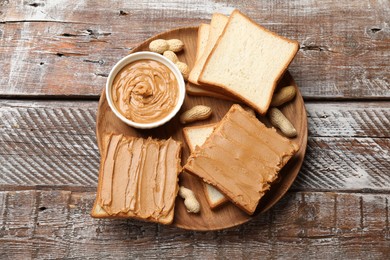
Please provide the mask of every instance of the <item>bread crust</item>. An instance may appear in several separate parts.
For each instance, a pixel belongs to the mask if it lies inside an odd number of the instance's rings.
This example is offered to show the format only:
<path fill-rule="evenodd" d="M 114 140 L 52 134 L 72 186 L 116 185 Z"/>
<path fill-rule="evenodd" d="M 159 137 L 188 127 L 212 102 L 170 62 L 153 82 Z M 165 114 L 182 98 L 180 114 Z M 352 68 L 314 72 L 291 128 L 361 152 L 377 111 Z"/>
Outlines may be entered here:
<path fill-rule="evenodd" d="M 187 84 L 186 88 L 186 92 L 191 95 L 196 96 L 204 96 L 216 98 L 230 101 L 237 102 L 242 102 L 238 100 L 237 99 L 237 98 L 229 96 L 230 95 L 220 93 L 215 91 L 209 90 L 208 90 L 200 85 L 198 86 L 190 84 Z"/>
<path fill-rule="evenodd" d="M 201 52 L 200 48 L 202 40 L 202 36 L 204 31 L 208 31 L 207 39 L 206 42 L 208 39 L 208 37 L 210 29 L 210 26 L 211 25 L 202 23 L 199 27 L 198 30 L 197 41 L 196 54 L 195 63 L 200 58 L 203 53 Z"/>
<path fill-rule="evenodd" d="M 278 83 L 284 74 L 290 64 L 294 58 L 299 49 L 299 44 L 297 41 L 288 39 L 268 30 L 264 27 L 258 24 L 251 19 L 247 16 L 239 11 L 240 10 L 235 9 L 230 16 L 228 22 L 219 38 L 208 56 L 198 79 L 198 83 L 206 85 L 211 91 L 224 92 L 228 93 L 228 95 L 235 97 L 250 106 L 260 114 L 265 115 L 267 111 L 272 99 L 272 95 L 271 94 L 266 103 L 266 109 L 261 108 L 240 94 L 232 91 L 226 86 L 217 82 L 211 82 L 203 79 L 203 75 L 207 66 L 219 45 L 232 20 L 236 15 L 240 15 L 260 29 L 266 32 L 271 34 L 276 37 L 281 39 L 287 41 L 295 46 L 293 54 L 287 61 L 285 65 L 281 70 L 273 82 L 271 93 L 273 93 Z"/>
<path fill-rule="evenodd" d="M 233 203 L 236 206 L 249 215 L 253 215 L 253 214 L 255 210 L 256 209 L 250 210 L 234 200 L 230 199 L 228 200 Z M 185 169 L 186 171 L 187 172 L 191 174 L 196 177 L 200 177 L 197 174 L 189 169 Z M 234 196 L 235 195 L 228 192 L 222 192 L 226 197 L 230 197 L 229 198 Z M 203 182 L 211 185 L 215 187 L 218 185 L 216 185 L 211 183 L 206 180 L 207 179 L 201 178 Z"/>
<path fill-rule="evenodd" d="M 211 127 L 214 128 L 218 124 L 216 123 L 211 123 L 209 124 L 194 126 L 185 127 L 182 129 L 184 138 L 190 150 L 192 153 L 190 144 L 192 144 L 191 140 L 190 140 L 188 132 L 192 129 L 207 128 Z"/>
<path fill-rule="evenodd" d="M 207 191 L 207 185 L 211 185 L 204 182 L 203 183 L 203 187 L 206 199 L 211 209 L 213 209 L 217 208 L 222 205 L 229 201 L 225 196 L 221 199 L 216 202 L 217 203 L 212 202 L 208 192 Z M 211 186 L 220 191 L 222 195 L 223 193 L 221 191 L 214 186 Z"/>
<path fill-rule="evenodd" d="M 200 65 L 204 60 L 203 61 L 203 56 L 207 57 L 204 52 L 198 58 L 195 62 L 195 63 L 189 75 L 189 76 L 188 80 L 192 83 L 196 85 L 199 85 L 198 81 L 198 77 L 199 75 L 194 74 L 195 72 L 194 68 L 195 69 L 198 71 L 199 68 L 202 69 L 204 65 L 204 63 L 202 67 L 199 67 L 202 65 Z M 210 41 L 210 37 L 212 29 L 213 19 L 217 19 L 214 17 L 219 17 L 223 19 L 228 19 L 226 16 L 220 13 L 214 13 L 212 17 L 210 27 L 210 31 L 208 36 L 208 40 L 206 45 L 205 50 L 208 50 L 211 46 L 212 48 Z"/>
<path fill-rule="evenodd" d="M 135 216 L 132 215 L 130 216 L 126 214 L 122 213 L 120 213 L 114 216 L 111 216 L 106 213 L 105 213 L 104 209 L 101 208 L 100 205 L 96 204 L 96 200 L 95 202 L 91 213 L 92 218 L 112 219 L 126 219 L 124 218 L 130 219 L 128 218 L 134 219 L 145 222 L 151 222 L 166 225 L 172 224 L 174 216 L 165 218 L 160 218 L 157 220 L 153 218 L 142 218 Z M 98 212 L 103 211 L 100 213 Z"/>

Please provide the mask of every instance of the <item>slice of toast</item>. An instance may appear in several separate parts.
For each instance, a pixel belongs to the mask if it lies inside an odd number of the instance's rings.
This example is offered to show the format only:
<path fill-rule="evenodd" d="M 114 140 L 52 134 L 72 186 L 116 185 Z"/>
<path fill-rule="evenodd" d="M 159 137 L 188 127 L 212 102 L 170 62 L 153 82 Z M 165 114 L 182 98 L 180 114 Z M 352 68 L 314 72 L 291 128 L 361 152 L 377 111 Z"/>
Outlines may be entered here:
<path fill-rule="evenodd" d="M 220 99 L 228 100 L 237 102 L 237 99 L 232 96 L 228 93 L 219 93 L 197 85 L 190 83 L 186 85 L 186 90 L 188 94 L 198 96 L 205 96 L 212 97 Z M 209 24 L 201 24 L 198 30 L 196 56 L 195 62 L 198 62 L 202 56 L 205 51 L 206 47 L 208 43 L 209 35 L 211 27 Z M 222 18 L 218 15 L 214 18 L 214 23 L 218 23 L 215 20 L 219 20 Z M 222 23 L 218 24 L 222 25 Z"/>
<path fill-rule="evenodd" d="M 180 163 L 181 143 L 176 141 L 171 138 L 167 140 L 146 139 L 112 134 L 108 134 L 104 136 L 102 157 L 100 167 L 97 194 L 95 202 L 91 213 L 92 217 L 101 218 L 132 218 L 164 224 L 169 224 L 173 222 L 175 201 L 178 191 L 178 175 L 181 169 Z"/>
<path fill-rule="evenodd" d="M 238 105 L 233 105 L 221 121 L 215 126 L 214 130 L 204 143 L 192 153 L 184 166 L 184 170 L 201 178 L 206 182 L 214 186 L 236 205 L 250 215 L 254 213 L 259 202 L 272 183 L 278 176 L 279 172 L 294 154 L 298 151 L 299 147 L 289 139 L 278 134 L 274 128 L 268 128 L 262 123 L 250 112 L 245 110 Z"/>
<path fill-rule="evenodd" d="M 214 123 L 215 124 L 210 124 L 197 126 L 185 127 L 183 128 L 183 132 L 185 140 L 191 152 L 195 151 L 196 147 L 202 145 L 212 133 L 216 124 Z"/>
<path fill-rule="evenodd" d="M 201 23 L 198 30 L 197 41 L 196 57 L 195 61 L 198 61 L 204 52 L 205 48 L 206 48 L 209 36 L 209 34 L 211 26 L 209 24 L 205 24 Z"/>
<path fill-rule="evenodd" d="M 240 103 L 242 101 L 238 101 L 237 98 L 232 97 L 230 94 L 224 94 L 213 91 L 207 90 L 199 86 L 190 83 L 186 85 L 186 93 L 190 94 L 188 95 L 199 96 L 203 96 L 212 97 L 214 98 L 226 100 L 233 101 L 236 103 Z"/>
<path fill-rule="evenodd" d="M 196 148 L 196 146 L 201 146 L 212 133 L 216 124 L 210 124 L 208 125 L 197 126 L 187 127 L 183 128 L 184 137 L 189 147 L 192 153 Z M 206 196 L 206 198 L 211 208 L 213 209 L 223 204 L 228 201 L 226 197 L 219 191 L 214 187 L 204 182 L 203 183 L 204 189 Z"/>
<path fill-rule="evenodd" d="M 278 82 L 295 56 L 299 48 L 298 42 L 287 39 L 265 29 L 237 10 L 233 11 L 225 28 L 221 36 L 208 56 L 203 67 L 198 80 L 198 83 L 207 85 L 216 91 L 227 91 L 240 100 L 249 105 L 263 116 L 267 112 L 275 88 Z"/>
<path fill-rule="evenodd" d="M 229 18 L 222 14 L 216 13 L 214 13 L 212 17 L 210 25 L 210 29 L 207 42 L 207 45 L 206 45 L 202 55 L 200 57 L 195 63 L 195 64 L 190 73 L 189 76 L 188 80 L 192 83 L 198 85 L 199 85 L 198 80 L 198 78 L 207 58 L 214 46 L 222 32 Z"/>
<path fill-rule="evenodd" d="M 208 24 L 200 24 L 198 31 L 197 39 L 197 43 L 196 56 L 195 63 L 199 61 L 202 56 L 204 52 L 208 42 L 210 30 L 211 26 Z M 198 96 L 208 96 L 217 98 L 222 99 L 230 100 L 234 100 L 233 98 L 229 98 L 229 97 L 222 94 L 211 91 L 205 90 L 207 89 L 200 88 L 196 85 L 190 83 L 186 85 L 186 90 L 188 94 Z"/>

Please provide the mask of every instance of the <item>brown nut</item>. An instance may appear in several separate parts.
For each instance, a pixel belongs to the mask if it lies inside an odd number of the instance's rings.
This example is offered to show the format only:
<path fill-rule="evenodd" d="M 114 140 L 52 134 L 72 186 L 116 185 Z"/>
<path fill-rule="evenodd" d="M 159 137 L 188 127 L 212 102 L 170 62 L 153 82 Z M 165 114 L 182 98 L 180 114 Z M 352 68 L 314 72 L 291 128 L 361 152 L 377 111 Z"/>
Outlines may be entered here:
<path fill-rule="evenodd" d="M 183 125 L 184 124 L 196 121 L 201 120 L 207 119 L 211 115 L 212 111 L 210 107 L 202 105 L 198 105 L 184 112 L 180 117 L 180 121 Z"/>
<path fill-rule="evenodd" d="M 174 52 L 178 52 L 182 50 L 183 50 L 184 46 L 184 44 L 181 40 L 175 39 L 169 39 L 171 40 L 167 40 L 167 42 L 169 46 L 169 50 Z"/>
<path fill-rule="evenodd" d="M 190 70 L 189 69 L 188 65 L 185 63 L 178 61 L 180 62 L 176 62 L 175 64 L 178 68 L 179 70 L 182 74 L 184 79 L 187 80 L 189 75 Z"/>
<path fill-rule="evenodd" d="M 163 56 L 164 56 L 170 60 L 174 63 L 177 63 L 179 61 L 177 56 L 173 51 L 169 50 L 165 51 L 164 50 Z"/>
<path fill-rule="evenodd" d="M 149 49 L 150 51 L 162 54 L 163 53 L 169 49 L 169 46 L 167 41 L 163 39 L 159 39 L 152 41 L 149 45 Z"/>
<path fill-rule="evenodd" d="M 273 107 L 276 107 L 284 104 L 285 103 L 290 101 L 295 97 L 296 93 L 296 88 L 293 86 L 286 86 L 288 87 L 284 87 L 274 94 L 270 105 Z"/>
<path fill-rule="evenodd" d="M 290 137 L 294 137 L 297 135 L 297 131 L 291 123 L 278 108 L 270 108 L 268 112 L 268 114 L 271 124 L 277 128 L 281 129 L 280 130 L 285 136 Z"/>

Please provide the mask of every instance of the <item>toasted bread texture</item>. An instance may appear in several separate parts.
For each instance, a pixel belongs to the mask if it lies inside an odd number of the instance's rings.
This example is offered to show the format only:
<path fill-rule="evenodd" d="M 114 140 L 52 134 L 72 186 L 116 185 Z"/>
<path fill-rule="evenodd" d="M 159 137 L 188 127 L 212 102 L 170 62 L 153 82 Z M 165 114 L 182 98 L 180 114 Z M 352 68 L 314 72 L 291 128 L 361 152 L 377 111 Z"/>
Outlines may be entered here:
<path fill-rule="evenodd" d="M 219 190 L 231 201 L 240 208 L 249 214 L 253 214 L 260 200 L 269 188 L 271 184 L 278 176 L 279 172 L 289 160 L 299 149 L 297 145 L 290 140 L 278 134 L 274 128 L 268 128 L 263 124 L 250 112 L 245 110 L 238 105 L 233 105 L 226 115 L 216 126 L 214 130 L 204 143 L 192 153 L 184 166 L 186 171 L 199 177 Z"/>
<path fill-rule="evenodd" d="M 195 150 L 197 146 L 201 146 L 207 139 L 212 133 L 216 124 L 209 124 L 205 125 L 187 127 L 183 128 L 183 131 L 184 137 L 186 141 L 191 152 Z"/>
<path fill-rule="evenodd" d="M 239 100 L 227 92 L 221 93 L 211 90 L 206 86 L 197 85 L 192 83 L 186 85 L 186 89 L 188 94 L 198 96 L 205 96 L 212 97 L 220 99 L 229 100 L 237 102 Z M 207 57 L 202 58 L 205 59 L 201 62 L 200 59 L 204 53 L 206 49 L 208 43 L 211 27 L 209 24 L 202 24 L 199 26 L 198 33 L 196 56 L 195 63 L 198 63 L 197 73 L 199 73 L 199 69 L 201 65 Z M 214 24 L 217 24 L 214 28 L 214 35 L 216 35 L 221 29 L 227 20 L 227 18 L 218 14 L 214 18 Z M 211 50 L 211 43 L 208 50 L 208 54 Z"/>
<path fill-rule="evenodd" d="M 196 55 L 195 64 L 201 58 L 206 48 L 208 42 L 211 26 L 208 24 L 202 24 L 199 26 L 198 33 Z M 186 89 L 188 94 L 198 96 L 207 96 L 216 98 L 220 99 L 231 100 L 235 100 L 234 98 L 229 95 L 225 95 L 217 92 L 208 90 L 204 88 L 202 88 L 197 85 L 190 83 L 191 84 L 187 84 Z"/>
<path fill-rule="evenodd" d="M 203 67 L 209 54 L 210 53 L 222 32 L 229 18 L 222 14 L 216 13 L 212 15 L 212 17 L 210 25 L 210 29 L 208 37 L 207 44 L 201 56 L 196 62 L 189 75 L 189 81 L 194 84 L 199 85 L 198 80 L 198 78 Z"/>
<path fill-rule="evenodd" d="M 198 31 L 197 40 L 196 58 L 195 61 L 196 61 L 201 57 L 204 52 L 205 48 L 206 48 L 209 36 L 210 28 L 211 26 L 208 24 L 200 24 Z"/>
<path fill-rule="evenodd" d="M 267 112 L 275 88 L 278 82 L 295 56 L 299 48 L 298 42 L 287 39 L 265 29 L 237 10 L 233 11 L 225 28 L 206 60 L 198 79 L 198 83 L 208 85 L 210 89 L 227 91 L 256 110 L 259 114 L 263 115 Z"/>
<path fill-rule="evenodd" d="M 206 125 L 188 127 L 184 127 L 183 131 L 185 139 L 192 153 L 195 150 L 197 146 L 201 146 L 207 139 L 212 133 L 216 124 L 210 124 Z M 226 197 L 219 191 L 214 187 L 206 183 L 203 183 L 205 195 L 208 202 L 211 208 L 213 209 L 223 204 L 228 201 Z"/>

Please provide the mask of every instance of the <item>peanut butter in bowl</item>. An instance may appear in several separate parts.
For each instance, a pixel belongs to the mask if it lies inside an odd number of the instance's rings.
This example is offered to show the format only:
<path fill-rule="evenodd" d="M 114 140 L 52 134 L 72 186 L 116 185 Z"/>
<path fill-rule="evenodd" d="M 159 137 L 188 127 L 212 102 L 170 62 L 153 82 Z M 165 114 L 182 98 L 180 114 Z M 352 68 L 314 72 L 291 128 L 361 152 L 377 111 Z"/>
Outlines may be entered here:
<path fill-rule="evenodd" d="M 148 52 L 139 52 L 127 56 L 115 65 L 109 76 L 107 83 L 106 93 L 109 105 L 115 114 L 124 122 L 131 126 L 139 128 L 152 128 L 163 124 L 170 120 L 179 110 L 184 101 L 185 91 L 184 81 L 180 72 L 173 63 L 161 55 Z"/>
<path fill-rule="evenodd" d="M 116 76 L 112 88 L 112 98 L 115 105 L 121 114 L 130 120 L 139 123 L 150 123 L 158 121 L 167 116 L 175 107 L 177 103 L 179 94 L 178 91 L 178 83 L 173 73 L 168 67 L 161 63 L 153 60 L 139 60 L 125 66 Z"/>

